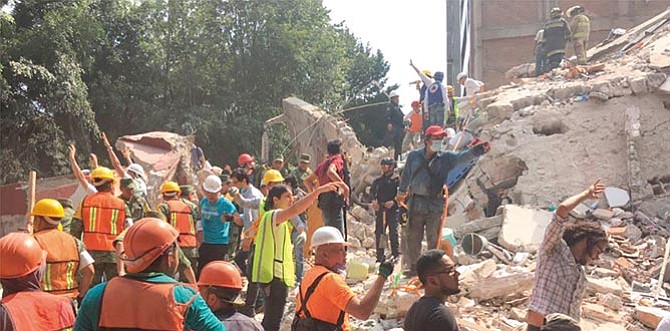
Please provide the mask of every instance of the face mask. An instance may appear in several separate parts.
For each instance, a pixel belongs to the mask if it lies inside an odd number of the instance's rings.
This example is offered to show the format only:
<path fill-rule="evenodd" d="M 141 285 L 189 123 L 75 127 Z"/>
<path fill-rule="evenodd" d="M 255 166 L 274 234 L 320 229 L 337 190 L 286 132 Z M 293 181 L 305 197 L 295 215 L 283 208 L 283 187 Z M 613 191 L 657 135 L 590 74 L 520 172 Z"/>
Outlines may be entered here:
<path fill-rule="evenodd" d="M 346 265 L 344 264 L 338 263 L 333 267 L 333 271 L 337 273 L 343 277 L 346 278 Z"/>
<path fill-rule="evenodd" d="M 442 152 L 443 146 L 442 140 L 435 140 L 431 142 L 431 149 L 436 152 Z"/>

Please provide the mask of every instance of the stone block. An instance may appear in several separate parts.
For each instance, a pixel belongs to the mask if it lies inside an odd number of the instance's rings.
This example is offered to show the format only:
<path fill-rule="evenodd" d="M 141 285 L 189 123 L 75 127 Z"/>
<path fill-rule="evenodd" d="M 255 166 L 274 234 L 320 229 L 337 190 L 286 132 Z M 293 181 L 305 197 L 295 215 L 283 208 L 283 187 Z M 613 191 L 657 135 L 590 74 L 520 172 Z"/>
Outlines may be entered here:
<path fill-rule="evenodd" d="M 650 307 L 638 306 L 635 310 L 635 316 L 637 320 L 647 327 L 652 329 L 656 329 L 661 320 L 668 314 L 668 312 L 657 308 Z"/>
<path fill-rule="evenodd" d="M 591 319 L 599 320 L 607 322 L 612 322 L 617 323 L 622 321 L 622 319 L 618 313 L 608 308 L 598 304 L 586 303 L 581 306 L 581 312 L 582 316 Z"/>
<path fill-rule="evenodd" d="M 573 209 L 568 213 L 572 216 L 576 218 L 583 219 L 587 217 L 590 211 L 590 208 L 586 205 L 582 203 L 580 203 Z"/>
<path fill-rule="evenodd" d="M 642 237 L 642 232 L 637 226 L 630 224 L 625 227 L 624 233 L 624 237 L 628 239 L 631 243 L 635 243 L 636 242 Z"/>
<path fill-rule="evenodd" d="M 661 93 L 666 94 L 670 94 L 670 78 L 668 78 L 660 85 L 658 89 Z"/>
<path fill-rule="evenodd" d="M 655 89 L 660 87 L 666 80 L 666 75 L 662 73 L 652 73 L 648 75 L 647 76 L 647 85 L 649 86 L 650 90 L 655 90 Z"/>
<path fill-rule="evenodd" d="M 603 209 L 599 208 L 592 212 L 592 215 L 596 218 L 602 220 L 608 220 L 614 217 L 614 213 L 610 210 L 606 209 Z"/>
<path fill-rule="evenodd" d="M 487 300 L 498 297 L 504 297 L 514 295 L 531 289 L 533 284 L 534 277 L 534 273 L 526 270 L 522 271 L 518 270 L 514 272 L 505 272 L 500 270 L 490 277 L 479 281 L 475 287 L 471 289 L 469 294 L 470 298 L 480 301 Z"/>
<path fill-rule="evenodd" d="M 600 278 L 604 278 L 608 277 L 613 278 L 617 277 L 619 275 L 616 271 L 604 268 L 596 268 L 592 271 L 594 275 Z"/>
<path fill-rule="evenodd" d="M 612 279 L 604 278 L 600 279 L 586 276 L 586 289 L 587 291 L 594 294 L 598 293 L 602 294 L 606 294 L 610 293 L 619 296 L 623 296 L 624 289 Z"/>
<path fill-rule="evenodd" d="M 490 116 L 500 119 L 509 119 L 514 111 L 514 108 L 511 103 L 507 102 L 506 103 L 500 102 L 494 102 L 486 107 L 485 110 Z"/>
<path fill-rule="evenodd" d="M 645 77 L 638 77 L 634 78 L 629 81 L 631 90 L 635 94 L 639 94 L 646 93 L 648 92 L 647 81 Z"/>
<path fill-rule="evenodd" d="M 541 210 L 530 209 L 514 205 L 505 205 L 502 212 L 503 218 L 502 227 L 498 237 L 499 244 L 510 251 L 517 252 L 523 251 L 533 253 L 538 250 L 542 242 L 547 227 L 552 220 L 553 214 L 547 211 Z"/>
<path fill-rule="evenodd" d="M 598 303 L 614 311 L 619 311 L 622 307 L 623 309 L 623 302 L 622 298 L 613 294 L 609 293 L 601 296 L 600 295 Z"/>
<path fill-rule="evenodd" d="M 459 279 L 459 283 L 467 287 L 470 287 L 477 284 L 480 280 L 485 279 L 489 277 L 494 273 L 497 268 L 496 262 L 492 259 L 488 259 L 488 260 L 478 263 L 459 267 L 458 270 L 460 274 Z"/>
<path fill-rule="evenodd" d="M 473 221 L 464 224 L 455 228 L 452 228 L 456 237 L 461 238 L 466 234 L 480 232 L 488 229 L 502 226 L 503 222 L 503 215 L 496 215 L 496 216 Z"/>
<path fill-rule="evenodd" d="M 630 200 L 630 197 L 627 191 L 619 188 L 613 187 L 607 187 L 604 192 L 607 201 L 610 208 L 621 207 L 626 206 Z"/>

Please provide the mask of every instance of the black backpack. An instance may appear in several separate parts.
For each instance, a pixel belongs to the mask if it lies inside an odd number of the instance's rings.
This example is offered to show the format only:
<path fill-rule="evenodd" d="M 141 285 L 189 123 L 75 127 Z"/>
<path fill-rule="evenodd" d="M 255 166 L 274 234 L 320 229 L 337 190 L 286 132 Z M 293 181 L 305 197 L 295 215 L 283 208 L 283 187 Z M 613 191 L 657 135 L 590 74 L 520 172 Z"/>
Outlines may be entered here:
<path fill-rule="evenodd" d="M 316 278 L 314 282 L 309 286 L 304 297 L 302 294 L 302 288 L 299 289 L 300 300 L 301 304 L 301 309 L 297 311 L 292 323 L 291 328 L 292 331 L 341 331 L 344 320 L 345 312 L 341 310 L 336 324 L 330 323 L 313 318 L 307 308 L 307 302 L 324 276 L 331 272 L 324 272 Z M 300 317 L 300 312 L 304 313 L 304 317 Z"/>

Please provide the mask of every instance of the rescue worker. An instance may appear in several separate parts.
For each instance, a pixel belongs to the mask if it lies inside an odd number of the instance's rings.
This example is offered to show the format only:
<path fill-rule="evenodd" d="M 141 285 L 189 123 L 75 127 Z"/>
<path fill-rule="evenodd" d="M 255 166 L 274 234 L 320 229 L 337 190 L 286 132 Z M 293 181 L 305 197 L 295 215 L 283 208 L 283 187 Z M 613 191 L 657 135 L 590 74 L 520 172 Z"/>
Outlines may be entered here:
<path fill-rule="evenodd" d="M 421 106 L 421 101 L 414 101 L 411 103 L 412 111 L 407 114 L 404 118 L 405 122 L 409 122 L 409 125 L 407 126 L 405 135 L 402 144 L 402 153 L 406 152 L 413 149 L 418 148 L 421 138 L 423 127 L 423 118 Z"/>
<path fill-rule="evenodd" d="M 79 300 L 84 297 L 90 286 L 94 275 L 93 259 L 81 241 L 58 229 L 60 222 L 65 216 L 63 208 L 57 200 L 49 199 L 42 199 L 36 203 L 32 210 L 31 215 L 35 217 L 34 222 L 34 237 L 40 245 L 47 253 L 46 259 L 47 267 L 42 279 L 42 289 L 47 292 L 72 299 Z M 82 273 L 81 281 L 77 280 L 77 271 Z"/>
<path fill-rule="evenodd" d="M 423 128 L 422 133 L 428 127 L 432 125 L 442 125 L 442 122 L 436 123 L 433 121 L 437 114 L 430 112 L 430 103 L 427 97 L 429 94 L 429 88 L 434 85 L 435 80 L 435 76 L 430 75 L 430 72 L 426 70 L 420 71 L 413 63 L 410 59 L 410 65 L 415 71 L 420 78 L 422 82 L 422 86 L 420 89 L 421 94 L 420 99 L 422 106 L 422 111 L 424 115 L 423 122 Z M 441 98 L 444 100 L 441 104 L 445 105 L 447 104 L 446 99 L 446 92 L 441 97 L 437 98 L 435 94 L 434 94 L 444 90 L 439 88 L 434 88 L 433 98 L 433 104 Z M 444 74 L 440 73 L 442 80 Z M 442 115 L 444 111 L 442 108 Z M 435 74 L 437 75 L 437 71 Z"/>
<path fill-rule="evenodd" d="M 244 153 L 239 155 L 238 159 L 238 163 L 239 167 L 245 169 L 250 178 L 253 185 L 259 188 L 261 187 L 261 179 L 264 174 L 263 167 L 259 165 L 256 165 L 255 160 L 250 154 Z"/>
<path fill-rule="evenodd" d="M 469 77 L 467 73 L 462 72 L 457 75 L 457 79 L 458 83 L 464 87 L 465 91 L 464 96 L 473 96 L 478 93 L 481 93 L 484 89 L 485 84 L 481 81 Z"/>
<path fill-rule="evenodd" d="M 158 218 L 143 218 L 128 229 L 124 239 L 124 252 L 122 256 L 128 272 L 125 276 L 114 278 L 91 289 L 81 304 L 74 331 L 102 330 L 226 330 L 210 310 L 204 300 L 194 289 L 180 284 L 168 275 L 174 274 L 178 267 L 177 241 L 179 234 L 175 228 Z"/>
<path fill-rule="evenodd" d="M 198 250 L 198 271 L 208 263 L 215 260 L 224 260 L 228 247 L 231 222 L 236 211 L 236 209 L 230 201 L 221 195 L 222 185 L 221 179 L 215 175 L 211 175 L 206 177 L 202 185 L 205 196 L 200 202 L 201 220 L 203 236 L 203 241 Z"/>
<path fill-rule="evenodd" d="M 544 65 L 545 72 L 549 72 L 555 68 L 559 67 L 565 53 L 566 43 L 571 34 L 570 26 L 562 16 L 561 8 L 555 7 L 550 10 L 551 19 L 544 24 L 543 29 L 543 40 L 545 48 L 546 59 Z"/>
<path fill-rule="evenodd" d="M 459 127 L 461 120 L 459 112 L 458 101 L 454 93 L 454 89 L 452 85 L 447 85 L 447 93 L 449 106 L 446 110 L 445 117 L 446 120 L 444 126 L 449 128 L 453 128 L 455 130 L 459 130 Z"/>
<path fill-rule="evenodd" d="M 245 303 L 240 297 L 240 293 L 243 288 L 243 283 L 240 273 L 234 264 L 224 261 L 213 261 L 206 265 L 202 270 L 197 283 L 199 292 L 214 314 L 228 330 L 264 331 L 262 325 L 256 320 L 238 312 L 235 307 Z"/>
<path fill-rule="evenodd" d="M 409 216 L 408 259 L 411 265 L 407 272 L 409 276 L 416 276 L 416 263 L 421 252 L 421 244 L 425 231 L 429 248 L 437 248 L 437 241 L 444 205 L 443 189 L 449 172 L 462 164 L 466 164 L 487 152 L 491 148 L 487 142 L 477 141 L 469 150 L 459 153 L 443 152 L 445 144 L 443 140 L 448 135 L 440 126 L 431 126 L 426 130 L 423 148 L 411 151 L 408 156 L 399 184 L 397 199 L 399 203 L 404 204 L 408 192 L 412 192 L 407 202 Z"/>
<path fill-rule="evenodd" d="M 136 184 L 134 180 L 130 178 L 122 178 L 119 185 L 121 192 L 120 198 L 124 201 L 128 209 L 129 213 L 128 217 L 132 219 L 140 219 L 144 217 L 146 212 L 151 210 L 145 198 L 140 194 L 136 190 Z"/>
<path fill-rule="evenodd" d="M 574 51 L 577 58 L 577 64 L 583 65 L 587 63 L 587 57 L 586 52 L 590 35 L 590 19 L 584 12 L 584 8 L 579 5 L 567 9 L 567 16 L 571 18 L 570 23 L 571 36 L 570 38 L 573 43 Z"/>
<path fill-rule="evenodd" d="M 70 299 L 44 292 L 40 288 L 44 270 L 41 266 L 44 260 L 45 253 L 35 239 L 30 234 L 14 232 L 0 238 L 0 282 L 3 290 L 0 308 L 0 330 L 7 331 L 38 330 L 66 330 L 71 329 L 75 322 L 75 312 L 73 303 Z"/>
<path fill-rule="evenodd" d="M 398 206 L 395 200 L 399 183 L 399 178 L 394 173 L 396 162 L 392 158 L 386 157 L 381 160 L 382 175 L 374 180 L 371 186 L 372 207 L 376 214 L 376 223 L 375 232 L 376 252 L 377 262 L 383 262 L 385 258 L 385 251 L 384 247 L 386 243 L 381 243 L 380 238 L 386 232 L 386 228 L 388 228 L 391 249 L 393 257 L 396 258 L 400 255 L 399 250 L 398 224 L 397 215 Z"/>
<path fill-rule="evenodd" d="M 402 151 L 402 143 L 404 136 L 404 115 L 399 105 L 399 96 L 396 91 L 392 91 L 389 96 L 390 100 L 386 112 L 386 127 L 387 131 L 384 138 L 385 146 L 394 148 L 394 157 L 397 161 Z"/>
<path fill-rule="evenodd" d="M 129 211 L 123 200 L 113 195 L 115 178 L 113 171 L 105 167 L 98 167 L 91 172 L 91 179 L 98 192 L 84 197 L 73 218 L 71 229 L 71 234 L 76 238 L 83 238 L 83 242 L 93 258 L 95 271 L 94 285 L 100 283 L 104 274 L 107 281 L 116 276 L 124 269 L 122 264 L 117 265 L 115 251 L 112 242 L 116 236 L 120 234 L 127 225 L 132 224 L 132 220 L 129 216 Z"/>
<path fill-rule="evenodd" d="M 61 219 L 60 223 L 62 227 L 62 232 L 70 233 L 70 229 L 73 216 L 75 212 L 74 205 L 71 199 L 67 198 L 60 198 L 56 200 L 63 206 L 64 213 L 64 217 Z"/>
<path fill-rule="evenodd" d="M 198 253 L 196 237 L 196 221 L 198 217 L 198 213 L 189 202 L 179 198 L 181 190 L 178 184 L 173 181 L 166 181 L 161 187 L 163 201 L 157 205 L 156 210 L 161 214 L 161 218 L 169 223 L 179 231 L 179 246 L 188 260 L 195 269 L 197 265 Z"/>
<path fill-rule="evenodd" d="M 294 177 L 297 181 L 300 188 L 301 189 L 306 192 L 307 189 L 303 182 L 313 171 L 310 167 L 311 158 L 310 154 L 303 153 L 300 157 L 297 167 L 292 170 L 289 175 Z"/>
<path fill-rule="evenodd" d="M 180 196 L 183 200 L 193 203 L 196 207 L 199 202 L 195 188 L 191 185 L 181 185 L 180 188 L 181 193 Z"/>
<path fill-rule="evenodd" d="M 534 38 L 536 44 L 535 47 L 535 77 L 539 77 L 541 75 L 545 72 L 544 68 L 546 57 L 546 52 L 544 42 L 544 29 L 539 29 L 536 34 L 535 39 Z"/>
<path fill-rule="evenodd" d="M 350 315 L 358 319 L 367 320 L 372 313 L 379 301 L 385 281 L 393 272 L 394 267 L 392 262 L 384 261 L 378 268 L 379 274 L 363 297 L 359 298 L 347 284 L 343 275 L 346 267 L 346 251 L 345 247 L 349 245 L 338 230 L 332 227 L 324 226 L 315 231 L 309 248 L 316 249 L 315 266 L 305 273 L 304 281 L 299 288 L 296 300 L 296 315 L 293 321 L 292 330 L 299 331 L 305 331 L 318 329 L 329 330 L 350 330 Z"/>
<path fill-rule="evenodd" d="M 279 330 L 285 306 L 289 287 L 295 286 L 295 277 L 293 257 L 293 246 L 291 242 L 291 219 L 306 211 L 320 194 L 328 192 L 343 191 L 345 186 L 342 182 L 332 182 L 317 188 L 303 198 L 294 203 L 291 189 L 285 185 L 278 185 L 271 188 L 268 194 L 265 205 L 266 211 L 261 219 L 256 236 L 255 250 L 252 265 L 251 282 L 260 283 L 264 294 L 264 317 L 262 322 L 263 328 L 267 331 L 275 331 Z"/>
<path fill-rule="evenodd" d="M 285 164 L 284 157 L 281 155 L 277 155 L 273 160 L 270 169 L 273 169 L 279 171 L 285 178 L 288 174 L 288 172 L 285 166 Z"/>
<path fill-rule="evenodd" d="M 116 155 L 104 132 L 103 131 L 102 136 L 103 143 L 106 148 L 111 161 L 115 169 L 121 178 L 131 178 L 135 183 L 137 193 L 141 195 L 146 199 L 147 197 L 147 188 L 145 179 L 146 177 L 144 170 L 141 165 L 132 162 L 125 170 L 124 168 Z M 127 155 L 128 160 L 130 161 L 130 149 L 123 152 L 128 154 Z"/>

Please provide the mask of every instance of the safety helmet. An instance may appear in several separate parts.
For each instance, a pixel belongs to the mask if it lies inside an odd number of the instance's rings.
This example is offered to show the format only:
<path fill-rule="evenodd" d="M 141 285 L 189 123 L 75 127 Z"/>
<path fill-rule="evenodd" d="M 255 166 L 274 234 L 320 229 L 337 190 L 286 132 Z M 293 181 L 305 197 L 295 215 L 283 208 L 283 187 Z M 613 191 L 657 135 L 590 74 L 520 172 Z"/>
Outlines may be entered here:
<path fill-rule="evenodd" d="M 206 177 L 203 183 L 203 188 L 206 192 L 211 193 L 215 193 L 219 192 L 222 188 L 222 182 L 220 178 L 218 176 L 214 175 L 208 175 L 210 176 Z"/>
<path fill-rule="evenodd" d="M 161 193 L 174 192 L 182 193 L 181 192 L 181 190 L 179 186 L 176 182 L 172 181 L 167 181 L 163 183 L 161 187 Z"/>
<path fill-rule="evenodd" d="M 437 125 L 433 125 L 428 127 L 425 132 L 425 137 L 428 138 L 441 138 L 447 136 L 447 134 L 441 127 Z"/>
<path fill-rule="evenodd" d="M 115 179 L 114 174 L 114 172 L 110 169 L 106 167 L 97 167 L 91 172 L 90 177 L 94 182 L 94 185 L 102 180 L 101 184 L 105 182 L 110 180 L 112 181 Z"/>
<path fill-rule="evenodd" d="M 452 85 L 448 85 L 447 84 L 446 89 L 448 92 L 452 92 L 454 91 L 454 87 Z"/>
<path fill-rule="evenodd" d="M 240 154 L 238 158 L 238 165 L 240 165 L 241 166 L 251 162 L 254 161 L 254 158 L 250 155 L 246 153 L 242 153 L 244 154 Z"/>
<path fill-rule="evenodd" d="M 39 268 L 46 256 L 46 252 L 41 247 L 34 237 L 26 233 L 12 232 L 0 239 L 0 278 L 5 279 L 11 279 L 25 276 L 33 272 Z"/>
<path fill-rule="evenodd" d="M 456 80 L 459 81 L 464 78 L 467 78 L 467 74 L 464 72 L 462 72 L 457 75 Z"/>
<path fill-rule="evenodd" d="M 177 240 L 179 233 L 173 226 L 166 222 L 156 218 L 143 218 L 131 226 L 128 230 L 124 238 L 124 253 L 122 258 L 127 268 L 128 272 L 135 273 L 141 272 L 147 268 L 173 244 Z"/>
<path fill-rule="evenodd" d="M 433 77 L 436 81 L 442 81 L 444 78 L 444 73 L 439 71 L 437 73 L 436 71 Z"/>
<path fill-rule="evenodd" d="M 381 165 L 395 165 L 395 160 L 393 158 L 389 157 L 384 157 L 381 161 Z"/>
<path fill-rule="evenodd" d="M 399 95 L 397 91 L 391 91 L 389 95 L 389 98 L 398 97 L 399 97 Z"/>
<path fill-rule="evenodd" d="M 133 163 L 128 166 L 127 170 L 143 177 L 146 175 L 142 166 L 136 163 Z"/>
<path fill-rule="evenodd" d="M 279 171 L 274 169 L 269 169 L 271 170 L 267 170 L 263 176 L 262 180 L 262 184 L 265 185 L 272 183 L 284 182 L 285 179 L 284 179 L 282 175 Z"/>
<path fill-rule="evenodd" d="M 337 228 L 329 226 L 322 226 L 316 230 L 312 236 L 310 245 L 310 249 L 313 249 L 319 246 L 327 244 L 334 244 L 332 243 L 342 244 L 346 246 L 351 245 L 345 241 L 341 233 Z"/>
<path fill-rule="evenodd" d="M 553 7 L 550 11 L 550 13 L 552 17 L 559 16 L 562 12 L 560 8 L 558 7 Z"/>
<path fill-rule="evenodd" d="M 239 271 L 237 267 L 231 263 L 226 261 L 212 261 L 204 266 L 200 274 L 197 284 L 199 286 L 214 286 L 228 288 L 237 290 L 241 290 L 243 287 L 242 279 Z"/>
<path fill-rule="evenodd" d="M 422 73 L 427 76 L 432 78 L 432 72 L 429 70 L 422 70 Z"/>
<path fill-rule="evenodd" d="M 34 206 L 31 212 L 31 216 L 40 216 L 47 217 L 55 219 L 60 219 L 65 216 L 63 207 L 59 201 L 52 199 L 40 199 Z"/>

